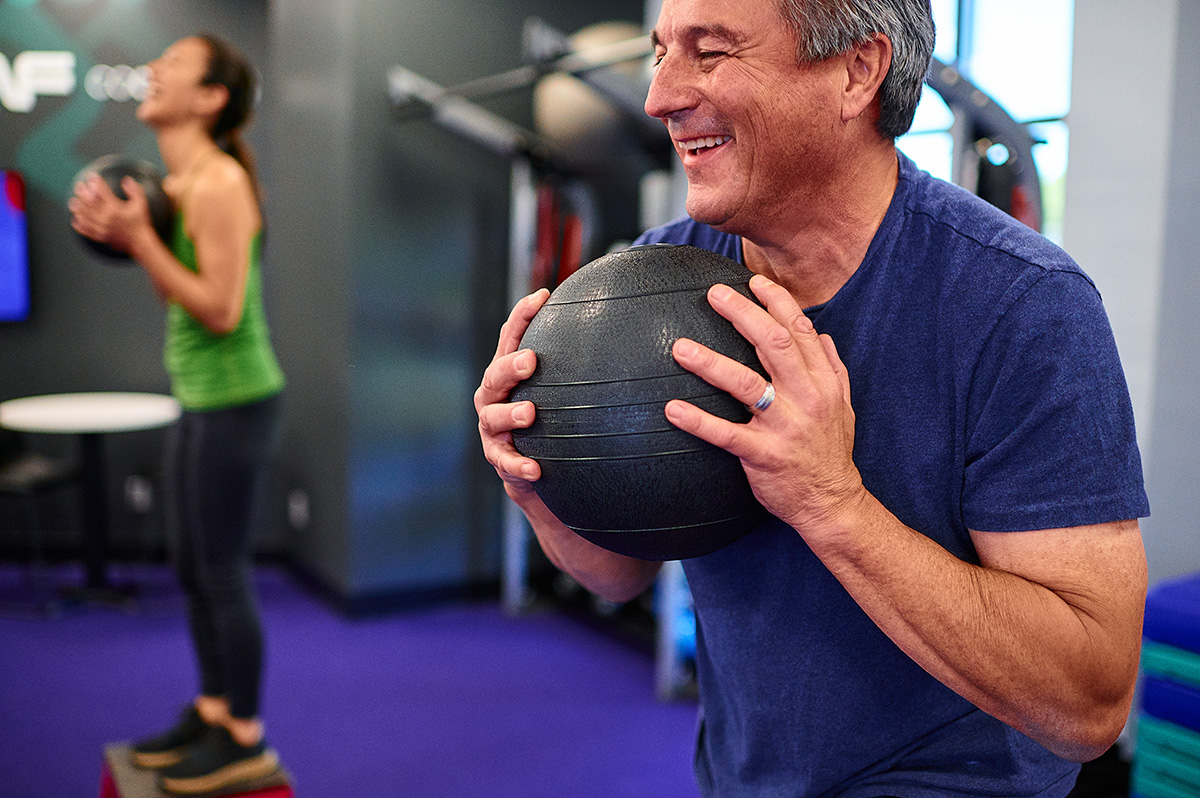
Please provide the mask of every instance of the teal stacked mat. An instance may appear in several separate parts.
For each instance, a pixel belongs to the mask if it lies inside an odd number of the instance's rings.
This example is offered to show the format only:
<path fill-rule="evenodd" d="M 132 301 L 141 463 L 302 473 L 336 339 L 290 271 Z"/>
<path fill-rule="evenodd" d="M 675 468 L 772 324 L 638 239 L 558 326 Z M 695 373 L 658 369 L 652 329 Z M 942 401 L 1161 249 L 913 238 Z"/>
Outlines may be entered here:
<path fill-rule="evenodd" d="M 1200 798 L 1200 573 L 1159 584 L 1147 596 L 1141 664 L 1143 676 L 1142 693 L 1133 770 L 1132 794 L 1138 798 Z"/>

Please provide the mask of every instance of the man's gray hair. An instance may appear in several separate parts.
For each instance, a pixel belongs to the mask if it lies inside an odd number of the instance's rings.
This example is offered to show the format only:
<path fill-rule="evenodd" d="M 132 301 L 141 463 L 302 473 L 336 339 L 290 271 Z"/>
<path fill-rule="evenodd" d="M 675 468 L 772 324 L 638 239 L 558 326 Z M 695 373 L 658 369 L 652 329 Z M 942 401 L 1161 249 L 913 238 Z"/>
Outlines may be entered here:
<path fill-rule="evenodd" d="M 883 136 L 893 139 L 907 132 L 911 126 L 934 48 L 934 28 L 930 0 L 777 0 L 784 21 L 795 33 L 798 45 L 798 58 L 801 63 L 815 63 L 845 52 L 855 45 L 869 41 L 878 33 L 886 34 L 892 45 L 892 57 L 890 69 L 879 91 L 880 105 L 879 131 Z"/>

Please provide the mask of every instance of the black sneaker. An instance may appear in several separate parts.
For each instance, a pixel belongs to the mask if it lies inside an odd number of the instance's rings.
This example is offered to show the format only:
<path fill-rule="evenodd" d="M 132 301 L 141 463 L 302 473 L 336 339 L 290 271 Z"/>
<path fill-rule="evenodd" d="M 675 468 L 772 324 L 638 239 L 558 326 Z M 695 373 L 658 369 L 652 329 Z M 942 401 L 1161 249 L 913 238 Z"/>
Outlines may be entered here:
<path fill-rule="evenodd" d="M 169 767 L 183 760 L 189 746 L 198 741 L 209 727 L 202 719 L 193 705 L 189 705 L 181 713 L 175 725 L 159 735 L 136 742 L 131 746 L 131 757 L 135 766 L 148 769 L 153 769 Z"/>
<path fill-rule="evenodd" d="M 160 789 L 173 794 L 202 794 L 261 779 L 274 774 L 280 767 L 275 752 L 266 748 L 265 739 L 253 746 L 243 746 L 236 742 L 224 727 L 208 727 L 201 739 L 189 748 L 187 755 L 181 762 L 162 771 L 158 780 Z"/>

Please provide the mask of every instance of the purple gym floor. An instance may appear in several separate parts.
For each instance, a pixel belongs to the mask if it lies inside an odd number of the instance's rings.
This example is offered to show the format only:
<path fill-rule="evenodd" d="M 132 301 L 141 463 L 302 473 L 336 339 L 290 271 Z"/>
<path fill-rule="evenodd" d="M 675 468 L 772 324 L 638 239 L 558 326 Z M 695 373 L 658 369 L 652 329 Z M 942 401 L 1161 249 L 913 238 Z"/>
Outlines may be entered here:
<path fill-rule="evenodd" d="M 494 603 L 456 604 L 361 620 L 348 619 L 300 588 L 280 569 L 263 567 L 257 571 L 268 645 L 264 713 L 269 741 L 291 773 L 297 797 L 528 798 L 574 796 L 694 798 L 698 795 L 690 768 L 696 709 L 693 701 L 661 702 L 655 696 L 651 655 L 550 610 L 510 619 Z M 5 795 L 33 798 L 97 795 L 103 746 L 165 727 L 193 691 L 195 671 L 185 630 L 182 601 L 164 567 L 121 565 L 113 568 L 115 579 L 137 585 L 140 605 L 134 614 L 100 608 L 76 609 L 50 620 L 4 614 L 0 621 L 0 780 Z M 0 569 L 0 604 L 9 611 L 22 596 L 20 569 L 6 565 Z M 55 581 L 68 584 L 79 577 L 72 571 L 54 571 Z"/>

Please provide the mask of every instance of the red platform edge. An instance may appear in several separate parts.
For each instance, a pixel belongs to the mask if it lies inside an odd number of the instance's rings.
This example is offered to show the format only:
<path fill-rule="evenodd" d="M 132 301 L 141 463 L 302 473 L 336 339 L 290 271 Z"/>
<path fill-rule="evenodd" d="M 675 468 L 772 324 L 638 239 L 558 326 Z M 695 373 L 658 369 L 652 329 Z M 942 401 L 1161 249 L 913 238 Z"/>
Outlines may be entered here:
<path fill-rule="evenodd" d="M 112 775 L 108 767 L 107 760 L 102 763 L 102 771 L 99 798 L 120 798 Z"/>

